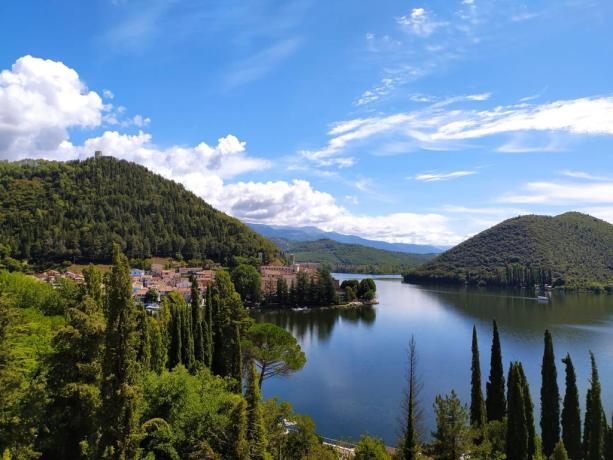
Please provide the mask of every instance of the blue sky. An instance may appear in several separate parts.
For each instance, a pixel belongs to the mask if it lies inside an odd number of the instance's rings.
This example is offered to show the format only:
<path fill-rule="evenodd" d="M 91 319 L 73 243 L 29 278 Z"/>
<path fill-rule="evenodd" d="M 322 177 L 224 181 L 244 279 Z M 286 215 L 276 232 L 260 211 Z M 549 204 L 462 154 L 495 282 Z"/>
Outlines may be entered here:
<path fill-rule="evenodd" d="M 456 1 L 326 1 L 304 0 L 266 1 L 99 0 L 2 2 L 0 6 L 0 70 L 0 159 L 33 157 L 65 160 L 90 156 L 95 149 L 139 163 L 184 185 L 220 209 L 246 221 L 283 225 L 305 225 L 394 242 L 453 244 L 508 217 L 524 213 L 555 214 L 576 209 L 613 222 L 613 30 L 607 20 L 613 15 L 613 3 L 605 0 L 511 1 L 460 0 Z"/>

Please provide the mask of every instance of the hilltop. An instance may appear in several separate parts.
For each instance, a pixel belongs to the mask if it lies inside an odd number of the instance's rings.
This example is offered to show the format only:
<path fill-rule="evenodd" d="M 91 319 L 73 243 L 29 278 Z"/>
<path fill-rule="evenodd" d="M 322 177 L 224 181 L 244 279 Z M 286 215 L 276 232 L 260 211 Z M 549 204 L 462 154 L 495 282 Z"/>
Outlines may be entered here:
<path fill-rule="evenodd" d="M 274 245 L 239 221 L 218 211 L 183 186 L 154 173 L 139 165 L 110 157 L 100 157 L 79 161 L 62 162 L 31 160 L 16 162 L 0 162 L 0 259 L 7 256 L 37 264 L 57 263 L 68 260 L 74 262 L 108 262 L 112 253 L 112 243 L 119 243 L 131 259 L 141 259 L 154 256 L 190 259 L 208 259 L 227 264 L 233 256 L 257 257 L 261 252 L 265 261 L 275 258 L 279 251 Z"/>
<path fill-rule="evenodd" d="M 585 214 L 570 212 L 555 217 L 534 215 L 528 215 L 509 219 L 471 238 L 438 256 L 429 262 L 405 274 L 405 282 L 438 282 L 518 286 L 544 283 L 573 288 L 590 288 L 613 287 L 613 225 Z"/>
<path fill-rule="evenodd" d="M 295 255 L 296 262 L 313 262 L 331 265 L 333 271 L 368 273 L 399 273 L 419 265 L 431 259 L 435 254 L 413 254 L 395 251 L 390 251 L 354 244 L 346 244 L 328 239 L 322 239 L 310 241 L 296 241 L 280 238 L 270 238 L 274 243 L 284 251 Z"/>

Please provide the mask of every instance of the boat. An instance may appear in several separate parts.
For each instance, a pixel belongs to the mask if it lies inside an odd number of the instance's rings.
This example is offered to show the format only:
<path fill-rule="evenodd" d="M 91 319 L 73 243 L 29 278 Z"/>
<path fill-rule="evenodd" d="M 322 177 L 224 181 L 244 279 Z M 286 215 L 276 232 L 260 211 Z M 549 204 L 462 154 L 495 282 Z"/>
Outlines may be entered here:
<path fill-rule="evenodd" d="M 538 295 L 536 298 L 537 301 L 540 302 L 549 302 L 550 300 L 551 299 L 547 296 L 543 295 Z"/>

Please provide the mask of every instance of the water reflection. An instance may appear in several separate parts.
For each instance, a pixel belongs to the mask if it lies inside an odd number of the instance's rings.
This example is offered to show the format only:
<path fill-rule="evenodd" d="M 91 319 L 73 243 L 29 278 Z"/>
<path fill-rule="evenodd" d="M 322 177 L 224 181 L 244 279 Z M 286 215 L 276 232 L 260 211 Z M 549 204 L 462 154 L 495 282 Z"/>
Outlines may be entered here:
<path fill-rule="evenodd" d="M 254 311 L 252 315 L 256 321 L 273 323 L 289 331 L 302 343 L 307 339 L 311 342 L 315 337 L 320 342 L 326 342 L 331 335 L 336 324 L 341 321 L 351 324 L 363 324 L 368 327 L 372 326 L 376 319 L 376 309 L 370 306 L 347 308 L 326 308 L 291 310 L 293 309 L 275 310 L 264 310 Z"/>

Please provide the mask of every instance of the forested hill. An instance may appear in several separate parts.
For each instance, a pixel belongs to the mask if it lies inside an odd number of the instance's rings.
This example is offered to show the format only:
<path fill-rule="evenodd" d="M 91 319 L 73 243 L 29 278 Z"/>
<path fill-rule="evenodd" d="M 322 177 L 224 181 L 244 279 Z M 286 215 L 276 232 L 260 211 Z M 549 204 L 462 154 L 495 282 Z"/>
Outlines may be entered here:
<path fill-rule="evenodd" d="M 530 215 L 509 219 L 473 237 L 440 255 L 431 261 L 405 275 L 405 280 L 411 282 L 425 281 L 518 286 L 544 283 L 577 288 L 613 287 L 613 225 L 585 214 L 570 212 L 555 217 Z"/>
<path fill-rule="evenodd" d="M 68 260 L 80 262 L 106 262 L 111 258 L 113 242 L 118 242 L 130 258 L 140 259 L 152 256 L 173 257 L 179 254 L 187 260 L 206 258 L 226 264 L 233 256 L 257 256 L 261 251 L 266 261 L 272 259 L 279 251 L 273 244 L 237 220 L 218 211 L 180 185 L 153 173 L 139 165 L 107 156 L 83 161 L 60 162 L 29 160 L 17 162 L 0 162 L 0 258 L 9 251 L 13 258 L 29 260 L 37 264 Z"/>
<path fill-rule="evenodd" d="M 323 239 L 312 241 L 295 241 L 279 238 L 271 238 L 272 241 L 284 251 L 294 254 L 297 262 L 313 262 L 329 264 L 334 271 L 349 272 L 374 273 L 399 273 L 419 265 L 431 259 L 434 254 L 413 254 L 383 250 L 356 244 L 346 244 L 328 239 Z"/>

